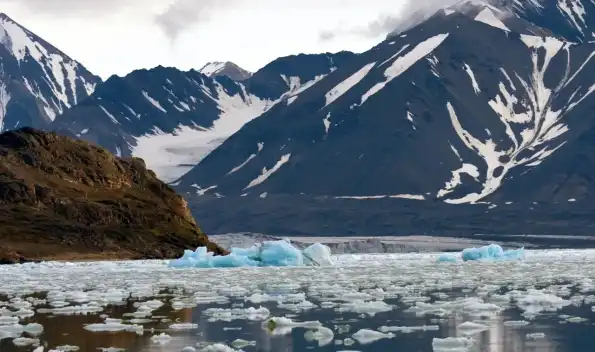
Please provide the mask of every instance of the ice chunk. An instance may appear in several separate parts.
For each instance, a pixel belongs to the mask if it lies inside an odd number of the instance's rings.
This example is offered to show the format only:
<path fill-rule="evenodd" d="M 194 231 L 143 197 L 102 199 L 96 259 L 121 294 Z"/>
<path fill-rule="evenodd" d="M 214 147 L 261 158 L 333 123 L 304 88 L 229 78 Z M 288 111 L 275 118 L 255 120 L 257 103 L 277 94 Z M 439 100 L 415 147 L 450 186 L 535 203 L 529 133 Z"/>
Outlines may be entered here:
<path fill-rule="evenodd" d="M 462 258 L 464 261 L 487 260 L 499 259 L 510 260 L 517 260 L 524 259 L 524 248 L 520 248 L 515 250 L 504 251 L 501 246 L 494 244 L 490 244 L 490 245 L 477 248 L 467 248 L 462 251 Z"/>
<path fill-rule="evenodd" d="M 173 330 L 191 330 L 196 329 L 198 328 L 198 324 L 188 323 L 177 323 L 169 325 L 171 326 L 168 327 Z"/>
<path fill-rule="evenodd" d="M 377 331 L 366 329 L 361 329 L 351 336 L 361 344 L 368 344 L 376 341 L 382 339 L 386 338 L 390 339 L 396 336 L 392 332 L 385 333 Z"/>
<path fill-rule="evenodd" d="M 291 333 L 293 328 L 301 327 L 308 329 L 318 329 L 322 327 L 322 325 L 319 321 L 315 321 L 295 322 L 289 318 L 283 317 L 272 317 L 262 323 L 262 328 L 272 335 L 275 336 L 287 335 Z"/>
<path fill-rule="evenodd" d="M 467 248 L 462 251 L 460 255 L 463 261 L 493 260 L 523 260 L 525 256 L 524 248 L 522 248 L 511 250 L 503 250 L 502 247 L 496 244 L 489 244 L 491 245 L 474 248 Z M 438 258 L 437 262 L 457 262 L 459 256 L 447 253 L 443 253 Z"/>
<path fill-rule="evenodd" d="M 235 348 L 239 348 L 239 349 L 250 346 L 256 346 L 256 341 L 249 341 L 241 339 L 237 339 L 232 342 L 232 346 Z"/>
<path fill-rule="evenodd" d="M 438 325 L 424 325 L 422 326 L 381 326 L 378 330 L 384 333 L 389 332 L 393 332 L 410 333 L 422 331 L 437 331 L 440 329 Z"/>
<path fill-rule="evenodd" d="M 204 247 L 199 247 L 194 251 L 186 250 L 181 258 L 174 260 L 169 263 L 169 267 L 180 268 L 190 267 L 207 268 L 261 267 L 303 266 L 306 265 L 326 266 L 333 265 L 330 250 L 327 246 L 317 243 L 306 248 L 303 252 L 294 246 L 288 240 L 279 240 L 277 241 L 268 241 L 254 245 L 249 248 L 231 248 L 229 255 L 223 256 L 215 256 Z"/>
<path fill-rule="evenodd" d="M 321 326 L 314 330 L 307 330 L 304 336 L 307 341 L 317 341 L 319 346 L 320 347 L 325 346 L 331 343 L 334 338 L 334 334 L 332 330 L 325 327 Z"/>
<path fill-rule="evenodd" d="M 210 317 L 208 321 L 225 321 L 230 322 L 234 320 L 242 320 L 261 321 L 266 319 L 270 316 L 270 312 L 267 308 L 261 307 L 258 308 L 250 307 L 245 309 L 239 308 L 226 309 L 224 308 L 210 308 L 205 310 L 204 314 Z"/>
<path fill-rule="evenodd" d="M 317 266 L 332 266 L 333 264 L 331 257 L 331 251 L 329 247 L 320 243 L 315 243 L 303 250 L 304 262 L 309 265 L 313 264 Z"/>
<path fill-rule="evenodd" d="M 80 349 L 80 347 L 71 345 L 61 345 L 63 346 L 58 346 L 52 351 L 68 352 L 72 352 L 79 351 Z"/>
<path fill-rule="evenodd" d="M 43 333 L 44 329 L 42 325 L 37 323 L 30 323 L 25 326 L 24 327 L 24 332 L 34 336 L 41 335 L 39 334 Z"/>
<path fill-rule="evenodd" d="M 108 322 L 104 323 L 98 323 L 85 325 L 83 329 L 93 332 L 116 332 L 123 331 L 136 332 L 142 335 L 143 327 L 139 325 L 128 325 L 120 323 L 114 322 Z"/>
<path fill-rule="evenodd" d="M 226 345 L 219 343 L 215 343 L 217 344 L 210 345 L 200 350 L 200 352 L 235 352 L 238 351 Z"/>
<path fill-rule="evenodd" d="M 571 302 L 560 297 L 539 290 L 529 289 L 523 296 L 518 298 L 517 307 L 525 313 L 522 314 L 526 317 L 532 317 L 542 312 L 555 312 L 567 306 L 571 305 Z"/>
<path fill-rule="evenodd" d="M 529 325 L 529 322 L 524 320 L 522 321 L 504 321 L 503 324 L 504 326 L 511 327 L 520 327 L 524 326 Z"/>
<path fill-rule="evenodd" d="M 432 345 L 434 352 L 463 351 L 471 347 L 475 344 L 475 340 L 470 338 L 464 337 L 449 337 L 445 338 L 433 338 Z"/>
<path fill-rule="evenodd" d="M 41 344 L 39 339 L 32 338 L 18 337 L 20 338 L 16 338 L 12 341 L 15 346 L 24 347 L 22 346 L 37 345 Z"/>
<path fill-rule="evenodd" d="M 165 345 L 169 343 L 172 339 L 172 337 L 164 333 L 162 333 L 158 335 L 153 335 L 151 338 L 151 340 L 154 344 Z"/>
<path fill-rule="evenodd" d="M 487 325 L 479 323 L 467 321 L 457 326 L 457 331 L 461 332 L 464 335 L 472 335 L 488 330 L 489 328 Z"/>
<path fill-rule="evenodd" d="M 542 333 L 539 332 L 535 333 L 530 333 L 526 334 L 526 336 L 527 338 L 532 340 L 541 339 L 545 338 L 545 333 Z"/>

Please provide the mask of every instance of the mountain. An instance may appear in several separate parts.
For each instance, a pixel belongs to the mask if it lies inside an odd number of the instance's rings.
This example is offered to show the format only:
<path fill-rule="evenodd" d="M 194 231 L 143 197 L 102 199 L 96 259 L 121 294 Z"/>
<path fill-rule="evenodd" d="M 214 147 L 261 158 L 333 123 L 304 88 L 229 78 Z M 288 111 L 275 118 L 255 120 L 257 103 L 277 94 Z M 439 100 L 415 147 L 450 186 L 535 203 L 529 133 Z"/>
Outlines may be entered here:
<path fill-rule="evenodd" d="M 181 176 L 246 123 L 279 103 L 290 104 L 297 95 L 350 59 L 355 54 L 344 52 L 335 54 L 301 55 L 277 59 L 261 69 L 245 81 L 237 82 L 226 76 L 210 77 L 195 70 L 185 72 L 172 68 L 159 67 L 149 70 L 137 70 L 124 77 L 112 76 L 104 83 L 98 86 L 92 95 L 58 117 L 51 127 L 55 130 L 96 143 L 119 155 L 133 155 L 145 159 L 148 165 L 162 180 L 171 181 Z"/>
<path fill-rule="evenodd" d="M 179 256 L 184 249 L 199 246 L 207 246 L 221 254 L 226 252 L 209 241 L 206 235 L 199 230 L 182 197 L 175 193 L 173 189 L 158 180 L 153 172 L 147 170 L 142 160 L 134 158 L 120 159 L 103 149 L 82 141 L 26 127 L 0 134 L 0 207 L 2 215 L 0 219 L 0 262 L 47 259 L 118 258 L 159 258 Z"/>
<path fill-rule="evenodd" d="M 100 78 L 92 74 L 79 63 L 75 61 L 51 45 L 4 14 L 0 14 L 0 131 L 21 126 L 30 126 L 42 128 L 48 128 L 55 117 L 83 100 L 94 91 L 96 85 L 102 82 Z"/>
<path fill-rule="evenodd" d="M 210 77 L 226 76 L 230 78 L 235 81 L 243 81 L 251 77 L 252 73 L 247 71 L 235 64 L 231 62 L 227 61 L 228 62 L 209 62 L 199 70 L 199 72 Z"/>
<path fill-rule="evenodd" d="M 497 4 L 516 16 L 524 19 L 538 26 L 549 30 L 556 35 L 573 42 L 584 42 L 595 41 L 595 33 L 593 30 L 595 26 L 595 2 L 588 0 L 530 0 L 526 1 L 512 0 L 498 0 Z"/>
<path fill-rule="evenodd" d="M 369 51 L 359 54 L 299 95 L 290 105 L 278 104 L 244 126 L 179 180 L 176 188 L 190 197 L 192 206 L 213 232 L 241 231 L 287 233 L 319 233 L 329 231 L 379 235 L 424 232 L 530 231 L 563 231 L 567 221 L 558 221 L 559 229 L 544 225 L 543 215 L 552 212 L 549 221 L 560 216 L 556 211 L 568 210 L 555 202 L 584 204 L 580 200 L 593 200 L 595 167 L 592 148 L 595 120 L 588 114 L 595 109 L 595 46 L 593 42 L 595 3 L 589 0 L 494 1 L 465 1 L 440 10 L 405 31 L 397 31 Z M 512 217 L 504 207 L 514 201 L 526 204 L 513 216 L 527 219 L 506 224 Z M 545 202 L 539 221 L 535 220 L 534 203 Z M 450 216 L 460 222 L 439 221 Z M 416 212 L 421 219 L 411 220 Z"/>

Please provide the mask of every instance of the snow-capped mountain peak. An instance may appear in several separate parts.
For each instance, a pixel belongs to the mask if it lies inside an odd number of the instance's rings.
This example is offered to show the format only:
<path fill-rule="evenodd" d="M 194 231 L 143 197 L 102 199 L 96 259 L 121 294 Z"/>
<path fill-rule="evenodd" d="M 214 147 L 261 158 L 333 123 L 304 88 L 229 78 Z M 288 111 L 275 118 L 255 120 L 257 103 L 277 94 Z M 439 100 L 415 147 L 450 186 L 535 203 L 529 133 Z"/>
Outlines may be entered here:
<path fill-rule="evenodd" d="M 578 0 L 542 0 L 542 18 L 510 12 L 509 3 L 467 1 L 457 4 L 452 12 L 436 13 L 411 29 L 389 38 L 328 75 L 293 103 L 270 110 L 242 129 L 180 179 L 178 189 L 190 193 L 216 192 L 222 196 L 261 195 L 304 195 L 357 199 L 396 198 L 424 199 L 456 204 L 485 202 L 505 194 L 511 196 L 508 186 L 555 158 L 590 124 L 583 116 L 595 106 L 595 78 L 589 74 L 595 66 L 595 46 L 577 40 L 566 31 L 570 18 L 561 17 L 559 3 Z M 549 185 L 539 192 L 547 193 L 557 188 Z M 585 8 L 590 0 L 581 0 Z"/>
<path fill-rule="evenodd" d="M 96 86 L 101 80 L 89 72 L 80 64 L 15 21 L 5 14 L 0 14 L 0 61 L 2 65 L 0 77 L 3 96 L 7 97 L 0 100 L 2 114 L 0 126 L 3 129 L 26 125 L 36 127 L 46 127 L 55 117 L 76 104 L 93 92 Z"/>
<path fill-rule="evenodd" d="M 68 131 L 72 135 L 97 143 L 122 156 L 132 155 L 145 159 L 149 168 L 156 172 L 159 177 L 167 182 L 176 180 L 246 124 L 263 113 L 278 105 L 287 105 L 297 100 L 307 90 L 355 54 L 344 52 L 336 54 L 302 55 L 280 58 L 267 65 L 244 81 L 232 80 L 227 69 L 234 66 L 230 63 L 214 63 L 206 66 L 199 72 L 195 70 L 184 72 L 174 68 L 157 67 L 149 70 L 137 70 L 124 77 L 112 77 L 98 87 L 92 96 L 58 117 L 53 125 L 55 129 Z"/>
<path fill-rule="evenodd" d="M 234 63 L 228 61 L 224 62 L 218 61 L 213 62 L 209 62 L 198 71 L 207 76 L 211 77 L 226 76 L 236 81 L 243 81 L 251 77 L 252 73 L 240 67 Z"/>

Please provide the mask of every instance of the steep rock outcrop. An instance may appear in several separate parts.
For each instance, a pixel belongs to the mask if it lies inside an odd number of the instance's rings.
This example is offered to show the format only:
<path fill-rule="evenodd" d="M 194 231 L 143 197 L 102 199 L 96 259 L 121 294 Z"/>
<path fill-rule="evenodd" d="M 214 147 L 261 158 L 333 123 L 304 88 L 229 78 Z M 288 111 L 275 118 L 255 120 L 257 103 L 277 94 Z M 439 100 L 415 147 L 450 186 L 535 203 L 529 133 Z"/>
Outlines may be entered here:
<path fill-rule="evenodd" d="M 138 158 L 118 158 L 104 149 L 79 140 L 29 128 L 0 133 L 0 214 L 0 261 L 9 262 L 40 259 L 127 258 L 164 258 L 180 255 L 183 249 L 204 246 L 219 254 L 224 254 L 225 250 L 210 242 L 205 234 L 201 232 L 187 207 L 186 201 L 170 187 L 157 179 L 154 173 L 146 168 L 144 161 Z"/>

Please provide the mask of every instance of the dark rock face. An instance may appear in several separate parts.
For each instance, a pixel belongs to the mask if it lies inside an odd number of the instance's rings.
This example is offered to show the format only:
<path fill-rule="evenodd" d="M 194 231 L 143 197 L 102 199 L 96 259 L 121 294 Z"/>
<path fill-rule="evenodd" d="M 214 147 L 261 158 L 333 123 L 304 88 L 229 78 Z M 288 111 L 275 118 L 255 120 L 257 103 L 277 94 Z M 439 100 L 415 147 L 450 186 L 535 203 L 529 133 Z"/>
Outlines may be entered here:
<path fill-rule="evenodd" d="M 588 215 L 577 206 L 593 200 L 593 132 L 595 121 L 589 112 L 595 110 L 595 42 L 594 4 L 590 0 L 572 1 L 537 0 L 524 2 L 497 1 L 496 6 L 465 2 L 439 12 L 409 30 L 389 36 L 384 42 L 350 60 L 300 95 L 289 105 L 277 105 L 247 124 L 180 179 L 176 189 L 190 195 L 193 207 L 210 230 L 226 232 L 243 231 L 282 234 L 291 232 L 337 234 L 414 234 L 418 231 L 463 233 L 496 231 L 512 233 L 564 232 L 569 221 L 561 221 L 565 214 L 584 225 Z M 210 211 L 218 212 L 220 219 L 208 215 Z M 457 219 L 443 222 L 440 217 Z M 572 224 L 573 231 L 584 231 Z M 279 199 L 285 199 L 287 204 L 281 206 Z"/>
<path fill-rule="evenodd" d="M 25 126 L 30 126 L 38 128 L 48 128 L 55 117 L 83 100 L 91 94 L 101 79 L 88 71 L 80 64 L 14 21 L 4 14 L 0 14 L 0 131 Z"/>
<path fill-rule="evenodd" d="M 157 179 L 152 171 L 147 170 L 142 159 L 134 158 L 118 158 L 104 149 L 93 146 L 85 142 L 29 128 L 0 133 L 0 209 L 3 214 L 0 218 L 1 259 L 8 261 L 17 261 L 41 259 L 112 258 L 161 258 L 177 256 L 186 248 L 205 246 L 222 255 L 224 251 L 209 241 L 206 235 L 199 230 L 194 219 L 187 208 L 186 201 L 171 188 Z"/>

